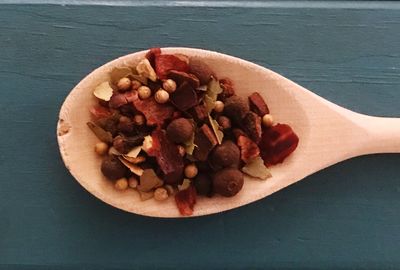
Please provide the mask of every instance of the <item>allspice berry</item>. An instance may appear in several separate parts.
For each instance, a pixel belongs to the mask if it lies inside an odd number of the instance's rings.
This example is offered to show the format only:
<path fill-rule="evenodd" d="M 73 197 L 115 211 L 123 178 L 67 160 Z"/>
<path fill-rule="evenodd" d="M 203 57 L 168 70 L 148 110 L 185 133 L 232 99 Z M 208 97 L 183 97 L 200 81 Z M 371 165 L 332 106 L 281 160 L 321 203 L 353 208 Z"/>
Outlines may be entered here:
<path fill-rule="evenodd" d="M 122 178 L 126 174 L 127 170 L 127 168 L 121 163 L 119 159 L 113 156 L 105 156 L 103 160 L 101 166 L 101 171 L 105 177 L 106 177 L 111 180 L 114 180 Z"/>
<path fill-rule="evenodd" d="M 237 169 L 230 168 L 226 168 L 217 172 L 213 177 L 213 191 L 216 193 L 226 197 L 230 197 L 235 195 L 242 189 L 244 182 L 244 178 L 242 172 Z"/>
<path fill-rule="evenodd" d="M 233 95 L 225 100 L 224 113 L 227 116 L 233 120 L 233 121 L 240 122 L 249 111 L 249 105 L 246 99 L 236 95 Z"/>
<path fill-rule="evenodd" d="M 194 131 L 194 127 L 191 121 L 185 118 L 180 118 L 173 120 L 167 127 L 166 131 L 167 133 L 167 137 L 172 141 L 179 144 L 182 143 L 187 142 L 191 137 Z"/>
<path fill-rule="evenodd" d="M 213 151 L 211 156 L 211 160 L 212 164 L 216 167 L 222 168 L 227 167 L 234 167 L 238 165 L 240 161 L 240 151 L 238 147 L 235 143 L 230 140 L 224 140 L 221 145 L 216 146 Z"/>

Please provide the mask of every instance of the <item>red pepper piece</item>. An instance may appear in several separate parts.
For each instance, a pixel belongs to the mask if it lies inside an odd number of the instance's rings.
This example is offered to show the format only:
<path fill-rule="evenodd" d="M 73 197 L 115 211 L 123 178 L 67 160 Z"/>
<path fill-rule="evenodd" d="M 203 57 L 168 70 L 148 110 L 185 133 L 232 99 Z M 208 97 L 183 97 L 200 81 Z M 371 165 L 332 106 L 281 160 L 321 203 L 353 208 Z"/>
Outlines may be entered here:
<path fill-rule="evenodd" d="M 151 137 L 152 139 L 151 148 L 147 149 L 146 152 L 149 156 L 153 157 L 157 157 L 155 156 L 159 155 L 161 147 L 160 141 L 158 136 L 153 136 L 153 133 Z"/>
<path fill-rule="evenodd" d="M 194 143 L 197 147 L 195 147 L 193 154 L 193 155 L 197 160 L 202 161 L 206 161 L 210 152 L 218 143 L 213 131 L 211 129 L 207 124 L 203 124 L 196 132 L 195 136 Z"/>
<path fill-rule="evenodd" d="M 121 93 L 114 93 L 111 98 L 109 102 L 109 107 L 115 109 L 116 109 L 124 105 L 134 101 L 138 99 L 139 98 L 138 95 L 137 91 L 127 91 L 129 92 Z"/>
<path fill-rule="evenodd" d="M 160 55 L 161 53 L 161 49 L 159 48 L 152 48 L 146 53 L 145 58 L 147 58 L 148 59 L 150 63 L 153 68 L 155 67 L 155 60 L 156 56 Z"/>
<path fill-rule="evenodd" d="M 181 215 L 185 216 L 189 216 L 193 214 L 194 206 L 196 202 L 196 197 L 197 195 L 195 187 L 192 185 L 187 188 L 187 189 L 179 191 L 175 196 L 175 201 Z"/>
<path fill-rule="evenodd" d="M 89 109 L 89 110 L 94 119 L 107 118 L 111 116 L 112 114 L 112 112 L 108 108 L 101 106 L 94 106 Z"/>
<path fill-rule="evenodd" d="M 134 107 L 145 116 L 147 123 L 147 125 L 155 125 L 162 126 L 166 120 L 171 119 L 172 116 L 175 110 L 171 105 L 167 104 L 160 104 L 155 101 L 154 97 L 149 98 L 144 100 L 138 99 L 133 102 Z"/>
<path fill-rule="evenodd" d="M 294 132 L 290 126 L 286 124 L 278 124 L 264 130 L 263 132 L 261 141 L 259 145 L 261 151 L 261 155 L 266 165 L 272 165 L 280 163 L 295 150 L 298 144 L 299 140 L 298 136 Z"/>
<path fill-rule="evenodd" d="M 167 76 L 170 71 L 173 70 L 185 72 L 189 72 L 189 67 L 187 62 L 174 55 L 164 54 L 160 54 L 162 55 L 157 55 L 155 58 L 155 70 L 159 79 L 164 80 L 162 79 L 167 79 Z"/>
<path fill-rule="evenodd" d="M 256 113 L 252 112 L 248 112 L 245 116 L 242 121 L 242 125 L 244 130 L 247 134 L 254 142 L 259 143 L 261 139 L 262 132 L 261 121 L 261 117 L 259 117 Z"/>
<path fill-rule="evenodd" d="M 220 85 L 223 90 L 223 92 L 219 95 L 220 99 L 224 100 L 229 97 L 234 95 L 235 93 L 233 86 L 233 82 L 230 79 L 227 78 L 219 80 Z"/>
<path fill-rule="evenodd" d="M 239 146 L 241 159 L 246 163 L 247 163 L 255 158 L 260 155 L 260 150 L 256 143 L 254 142 L 249 138 L 245 136 L 241 135 L 237 138 L 237 145 Z"/>
<path fill-rule="evenodd" d="M 193 74 L 179 71 L 173 70 L 171 70 L 168 75 L 168 77 L 175 81 L 178 85 L 180 85 L 185 82 L 189 83 L 190 86 L 195 89 L 199 87 L 200 86 L 200 82 L 198 78 Z"/>
<path fill-rule="evenodd" d="M 196 122 L 204 122 L 207 118 L 208 120 L 208 115 L 205 106 L 201 104 L 202 105 L 198 105 L 192 108 L 190 112 Z"/>
<path fill-rule="evenodd" d="M 194 89 L 186 82 L 185 82 L 179 86 L 176 90 L 176 91 L 171 94 L 170 99 L 171 103 L 176 106 L 179 110 L 184 111 L 185 111 L 197 105 L 198 101 L 197 95 Z"/>
<path fill-rule="evenodd" d="M 164 181 L 168 184 L 176 184 L 180 181 L 182 177 L 184 164 L 182 157 L 179 153 L 178 147 L 172 142 L 168 139 L 165 133 L 162 130 L 158 129 L 152 132 L 152 136 L 153 142 L 153 146 L 149 152 L 153 154 L 156 158 L 158 164 L 160 168 L 164 174 Z"/>
<path fill-rule="evenodd" d="M 250 109 L 261 117 L 269 113 L 269 109 L 267 105 L 262 97 L 258 92 L 254 92 L 248 97 L 249 101 Z"/>

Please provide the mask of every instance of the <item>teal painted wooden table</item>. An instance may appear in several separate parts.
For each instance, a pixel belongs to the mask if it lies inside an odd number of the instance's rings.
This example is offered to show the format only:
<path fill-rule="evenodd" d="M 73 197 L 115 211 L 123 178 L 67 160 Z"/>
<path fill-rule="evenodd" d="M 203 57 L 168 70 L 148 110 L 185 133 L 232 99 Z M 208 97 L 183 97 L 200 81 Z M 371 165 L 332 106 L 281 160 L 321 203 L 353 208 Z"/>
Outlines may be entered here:
<path fill-rule="evenodd" d="M 179 220 L 153 219 L 126 213 L 108 206 L 87 193 L 66 171 L 59 155 L 55 132 L 59 107 L 73 86 L 94 68 L 118 56 L 153 46 L 190 46 L 220 51 L 253 61 L 276 71 L 335 103 L 362 113 L 400 117 L 400 6 L 395 3 L 370 4 L 361 2 L 342 3 L 294 2 L 273 5 L 262 2 L 251 2 L 252 6 L 241 8 L 237 2 L 198 2 L 204 7 L 184 6 L 167 7 L 161 0 L 152 6 L 133 1 L 129 6 L 0 5 L 0 87 L 1 91 L 0 190 L 0 269 L 66 269 L 74 267 L 87 269 L 212 268 L 364 268 L 400 268 L 400 155 L 379 155 L 360 157 L 335 165 L 269 197 L 247 206 L 221 214 L 199 218 Z"/>

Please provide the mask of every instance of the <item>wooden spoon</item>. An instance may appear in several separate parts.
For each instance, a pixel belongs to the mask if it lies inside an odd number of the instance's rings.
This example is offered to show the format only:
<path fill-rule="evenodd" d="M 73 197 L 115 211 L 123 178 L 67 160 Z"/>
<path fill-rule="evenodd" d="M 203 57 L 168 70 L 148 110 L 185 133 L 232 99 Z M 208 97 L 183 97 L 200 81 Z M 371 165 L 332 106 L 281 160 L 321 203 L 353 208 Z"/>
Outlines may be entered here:
<path fill-rule="evenodd" d="M 356 156 L 375 153 L 400 153 L 400 118 L 385 118 L 368 116 L 356 113 L 329 102 L 277 73 L 255 64 L 232 56 L 200 49 L 184 48 L 164 48 L 162 53 L 182 53 L 205 61 L 220 78 L 229 77 L 234 83 L 237 94 L 245 97 L 256 90 L 264 97 L 276 122 L 288 123 L 300 137 L 298 148 L 282 164 L 270 167 L 273 177 L 265 181 L 246 178 L 243 190 L 236 196 L 229 198 L 217 196 L 210 198 L 199 197 L 195 207 L 194 216 L 206 215 L 221 212 L 254 202 L 296 182 L 311 174 L 336 163 Z M 66 167 L 84 188 L 103 201 L 120 209 L 137 214 L 156 217 L 181 217 L 172 197 L 162 203 L 154 200 L 141 201 L 135 190 L 118 191 L 113 187 L 113 183 L 105 179 L 100 172 L 101 159 L 95 154 L 93 147 L 98 140 L 85 124 L 90 120 L 89 108 L 97 102 L 92 94 L 94 87 L 108 78 L 108 73 L 115 67 L 135 66 L 147 52 L 143 51 L 124 56 L 108 63 L 95 70 L 86 77 L 71 91 L 61 108 L 57 130 L 60 151 Z"/>

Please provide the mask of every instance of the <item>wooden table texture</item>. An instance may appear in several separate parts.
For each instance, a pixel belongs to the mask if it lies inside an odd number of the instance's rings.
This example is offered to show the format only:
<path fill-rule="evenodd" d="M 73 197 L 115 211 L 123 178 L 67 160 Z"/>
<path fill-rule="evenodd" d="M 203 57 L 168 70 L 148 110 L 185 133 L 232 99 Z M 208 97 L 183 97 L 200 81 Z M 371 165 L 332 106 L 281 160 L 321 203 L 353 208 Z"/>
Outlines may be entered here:
<path fill-rule="evenodd" d="M 352 110 L 370 115 L 400 117 L 400 4 L 395 2 L 302 2 L 174 1 L 120 1 L 115 4 L 98 1 L 81 5 L 76 1 L 60 4 L 10 4 L 0 3 L 0 101 L 0 269 L 144 269 L 167 268 L 176 269 L 333 268 L 400 269 L 400 154 L 388 154 L 363 156 L 334 165 L 258 202 L 222 214 L 190 219 L 154 219 L 126 213 L 105 204 L 86 192 L 70 175 L 61 160 L 56 139 L 56 126 L 59 108 L 71 89 L 87 74 L 100 65 L 119 56 L 154 46 L 181 46 L 203 48 L 223 52 L 249 60 L 276 71 L 329 100 Z"/>

